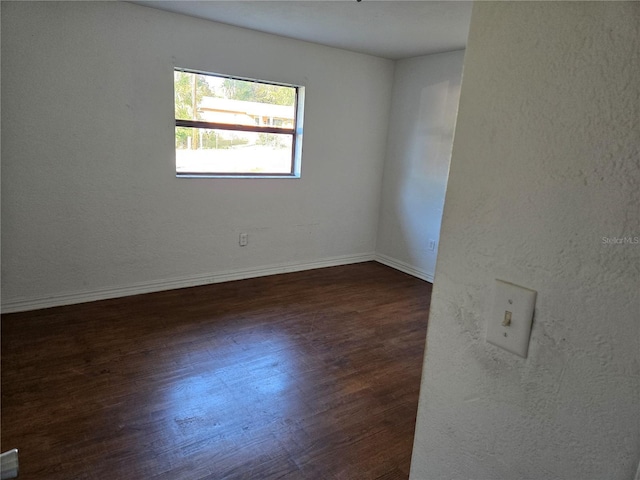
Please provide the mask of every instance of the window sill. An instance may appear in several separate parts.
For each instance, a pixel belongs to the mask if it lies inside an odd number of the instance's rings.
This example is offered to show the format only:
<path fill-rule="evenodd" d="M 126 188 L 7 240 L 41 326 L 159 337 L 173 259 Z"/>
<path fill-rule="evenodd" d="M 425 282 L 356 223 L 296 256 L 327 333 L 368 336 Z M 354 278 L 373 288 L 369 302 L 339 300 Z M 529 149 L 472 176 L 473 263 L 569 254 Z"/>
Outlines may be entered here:
<path fill-rule="evenodd" d="M 301 175 L 297 174 L 292 175 L 290 174 L 270 174 L 260 175 L 240 174 L 236 175 L 230 174 L 176 174 L 176 178 L 188 178 L 195 179 L 193 178 L 216 179 L 299 179 Z"/>

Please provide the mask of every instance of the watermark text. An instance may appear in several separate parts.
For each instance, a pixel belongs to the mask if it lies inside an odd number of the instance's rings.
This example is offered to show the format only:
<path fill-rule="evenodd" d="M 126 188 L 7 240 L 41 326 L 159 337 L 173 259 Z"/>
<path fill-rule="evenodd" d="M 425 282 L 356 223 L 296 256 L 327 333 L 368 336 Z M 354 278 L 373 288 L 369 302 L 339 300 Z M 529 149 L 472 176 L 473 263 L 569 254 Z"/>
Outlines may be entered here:
<path fill-rule="evenodd" d="M 602 237 L 602 245 L 640 245 L 640 236 L 624 236 L 620 237 Z"/>

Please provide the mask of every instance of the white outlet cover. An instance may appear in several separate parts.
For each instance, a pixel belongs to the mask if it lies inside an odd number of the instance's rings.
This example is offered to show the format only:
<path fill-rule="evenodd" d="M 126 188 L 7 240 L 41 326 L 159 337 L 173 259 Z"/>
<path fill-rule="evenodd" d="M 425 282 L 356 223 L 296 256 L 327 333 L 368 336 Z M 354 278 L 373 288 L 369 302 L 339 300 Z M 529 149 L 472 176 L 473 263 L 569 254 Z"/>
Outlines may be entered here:
<path fill-rule="evenodd" d="M 487 342 L 524 358 L 527 357 L 535 303 L 537 292 L 517 285 L 496 279 L 493 306 L 491 315 L 488 321 L 486 337 Z"/>

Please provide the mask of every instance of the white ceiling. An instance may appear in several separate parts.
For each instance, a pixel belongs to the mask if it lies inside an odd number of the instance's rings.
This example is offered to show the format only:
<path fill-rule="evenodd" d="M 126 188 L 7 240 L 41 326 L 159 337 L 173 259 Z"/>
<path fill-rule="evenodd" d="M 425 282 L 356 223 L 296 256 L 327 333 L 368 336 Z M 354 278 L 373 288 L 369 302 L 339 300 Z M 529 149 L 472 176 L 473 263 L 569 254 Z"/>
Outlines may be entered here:
<path fill-rule="evenodd" d="M 252 1 L 137 1 L 133 3 L 232 25 L 392 59 L 399 59 L 465 48 L 471 13 L 472 2 L 455 0 L 439 1 L 363 0 L 359 2 L 354 0 L 296 1 L 272 1 L 268 0 Z"/>

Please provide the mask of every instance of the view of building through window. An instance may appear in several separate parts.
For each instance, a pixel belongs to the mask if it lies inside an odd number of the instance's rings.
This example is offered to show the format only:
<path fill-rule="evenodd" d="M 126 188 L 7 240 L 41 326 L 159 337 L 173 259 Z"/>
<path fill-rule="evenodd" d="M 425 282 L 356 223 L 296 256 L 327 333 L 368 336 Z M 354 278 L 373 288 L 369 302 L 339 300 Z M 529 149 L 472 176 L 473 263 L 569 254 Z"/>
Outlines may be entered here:
<path fill-rule="evenodd" d="M 296 176 L 299 161 L 301 134 L 301 123 L 298 118 L 301 87 L 274 84 L 189 71 L 174 70 L 176 171 L 179 176 L 260 176 Z"/>

